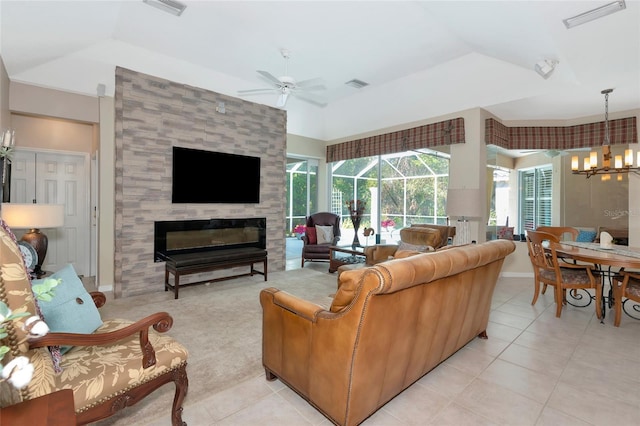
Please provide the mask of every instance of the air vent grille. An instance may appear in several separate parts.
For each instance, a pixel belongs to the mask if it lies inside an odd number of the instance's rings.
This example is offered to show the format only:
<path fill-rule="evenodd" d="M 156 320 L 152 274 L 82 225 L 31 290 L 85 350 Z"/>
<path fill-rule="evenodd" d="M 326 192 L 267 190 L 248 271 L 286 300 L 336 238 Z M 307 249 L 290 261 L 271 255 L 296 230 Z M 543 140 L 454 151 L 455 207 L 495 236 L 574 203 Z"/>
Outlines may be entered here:
<path fill-rule="evenodd" d="M 155 7 L 159 9 L 177 16 L 180 16 L 186 8 L 186 5 L 175 0 L 142 0 L 151 6 Z"/>
<path fill-rule="evenodd" d="M 361 80 L 357 79 L 353 79 L 345 83 L 347 85 L 355 88 L 360 89 L 369 85 L 369 83 L 367 83 Z"/>

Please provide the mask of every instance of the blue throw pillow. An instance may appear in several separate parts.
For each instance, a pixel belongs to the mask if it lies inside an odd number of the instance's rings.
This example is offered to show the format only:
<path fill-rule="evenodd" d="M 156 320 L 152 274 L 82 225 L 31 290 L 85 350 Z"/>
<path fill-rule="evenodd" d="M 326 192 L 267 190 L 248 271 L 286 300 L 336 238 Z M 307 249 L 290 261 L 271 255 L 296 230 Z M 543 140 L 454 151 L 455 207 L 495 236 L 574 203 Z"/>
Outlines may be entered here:
<path fill-rule="evenodd" d="M 596 231 L 588 231 L 580 230 L 578 236 L 576 237 L 576 241 L 579 242 L 592 242 L 595 240 L 597 233 Z"/>
<path fill-rule="evenodd" d="M 53 291 L 54 295 L 51 301 L 37 300 L 45 322 L 52 332 L 60 332 L 90 334 L 102 325 L 101 316 L 91 296 L 86 290 L 82 282 L 71 264 L 69 264 L 62 269 L 53 274 L 50 278 L 63 280 Z M 67 352 L 72 346 L 60 347 L 61 354 Z M 32 285 L 43 283 L 44 279 L 32 280 Z"/>

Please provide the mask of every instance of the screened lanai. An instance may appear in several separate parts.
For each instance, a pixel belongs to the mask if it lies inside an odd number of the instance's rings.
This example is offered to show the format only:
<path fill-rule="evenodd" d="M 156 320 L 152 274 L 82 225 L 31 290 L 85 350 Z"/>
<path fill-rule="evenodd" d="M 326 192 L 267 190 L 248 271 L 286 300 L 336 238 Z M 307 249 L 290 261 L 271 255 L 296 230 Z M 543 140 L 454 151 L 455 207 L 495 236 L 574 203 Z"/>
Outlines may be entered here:
<path fill-rule="evenodd" d="M 364 228 L 372 226 L 378 238 L 372 239 L 358 238 L 364 244 L 379 241 L 395 241 L 399 239 L 398 230 L 413 223 L 432 223 L 445 224 L 447 220 L 445 209 L 449 169 L 449 155 L 441 152 L 423 149 L 399 153 L 337 161 L 330 164 L 331 182 L 331 198 L 329 210 L 342 216 L 342 234 L 341 243 L 348 244 L 353 240 L 354 228 L 350 218 L 348 203 L 352 200 L 360 200 L 365 203 L 361 223 L 358 232 L 360 238 Z M 307 211 L 307 207 L 317 205 L 314 201 L 309 202 L 305 199 L 308 186 L 314 194 L 317 186 L 316 177 L 317 168 L 307 174 L 310 165 L 292 161 L 288 163 L 287 174 L 288 208 L 287 220 L 292 233 L 296 225 L 304 223 L 305 216 L 314 210 Z"/>
<path fill-rule="evenodd" d="M 342 215 L 343 240 L 347 244 L 353 237 L 353 227 L 351 223 L 348 206 L 349 200 L 363 200 L 366 204 L 359 232 L 365 227 L 372 227 L 383 241 L 397 241 L 399 237 L 396 231 L 413 223 L 434 223 L 445 224 L 447 219 L 445 211 L 449 169 L 449 155 L 435 151 L 423 149 L 419 150 L 339 161 L 331 164 L 332 188 L 332 211 Z"/>

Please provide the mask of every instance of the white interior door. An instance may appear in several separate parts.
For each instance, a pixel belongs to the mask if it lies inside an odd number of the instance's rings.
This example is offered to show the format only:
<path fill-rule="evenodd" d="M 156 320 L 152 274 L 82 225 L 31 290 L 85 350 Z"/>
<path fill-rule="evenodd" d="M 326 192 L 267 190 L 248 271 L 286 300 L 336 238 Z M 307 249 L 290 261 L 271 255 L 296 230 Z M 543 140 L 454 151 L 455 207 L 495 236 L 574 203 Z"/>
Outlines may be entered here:
<path fill-rule="evenodd" d="M 63 204 L 65 212 L 65 223 L 62 228 L 41 230 L 47 235 L 49 241 L 47 254 L 42 269 L 48 271 L 56 271 L 71 262 L 79 275 L 90 275 L 90 239 L 89 202 L 89 156 L 84 153 L 65 153 L 16 150 L 12 163 L 11 192 L 11 203 L 30 203 L 34 201 L 45 204 Z M 16 235 L 19 239 L 24 230 L 15 230 Z"/>

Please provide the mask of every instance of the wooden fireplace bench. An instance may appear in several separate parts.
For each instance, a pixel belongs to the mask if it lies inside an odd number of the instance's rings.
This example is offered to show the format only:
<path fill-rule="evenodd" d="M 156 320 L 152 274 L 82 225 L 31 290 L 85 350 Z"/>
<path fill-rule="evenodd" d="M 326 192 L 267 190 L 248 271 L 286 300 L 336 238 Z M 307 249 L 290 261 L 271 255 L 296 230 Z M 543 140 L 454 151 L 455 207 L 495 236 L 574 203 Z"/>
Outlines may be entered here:
<path fill-rule="evenodd" d="M 264 276 L 264 281 L 267 281 L 267 250 L 258 248 L 250 247 L 246 248 L 223 249 L 192 253 L 177 254 L 169 256 L 164 256 L 165 264 L 165 291 L 173 290 L 175 299 L 178 299 L 180 283 L 180 276 L 242 266 L 250 266 L 250 271 L 247 273 L 228 276 L 207 280 L 182 284 L 184 286 L 200 284 L 259 274 Z M 263 262 L 263 272 L 254 269 L 254 264 Z M 174 274 L 173 285 L 169 281 L 169 275 Z"/>

